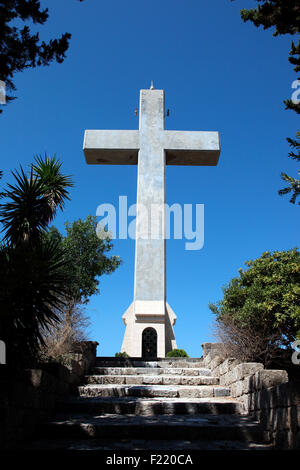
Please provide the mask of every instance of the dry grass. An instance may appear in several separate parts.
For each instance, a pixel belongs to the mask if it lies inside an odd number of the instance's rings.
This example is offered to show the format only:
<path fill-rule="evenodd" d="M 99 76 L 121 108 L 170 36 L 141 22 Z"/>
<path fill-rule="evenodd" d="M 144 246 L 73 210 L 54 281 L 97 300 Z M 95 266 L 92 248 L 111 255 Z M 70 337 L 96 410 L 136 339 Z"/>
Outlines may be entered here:
<path fill-rule="evenodd" d="M 56 313 L 60 320 L 59 324 L 54 325 L 48 330 L 43 330 L 43 334 L 45 345 L 41 351 L 41 355 L 46 358 L 50 358 L 55 359 L 64 354 L 69 353 L 74 343 L 88 340 L 88 328 L 90 324 L 89 318 L 86 316 L 84 306 L 69 300 L 70 301 L 66 301 L 66 305 L 63 313 Z"/>

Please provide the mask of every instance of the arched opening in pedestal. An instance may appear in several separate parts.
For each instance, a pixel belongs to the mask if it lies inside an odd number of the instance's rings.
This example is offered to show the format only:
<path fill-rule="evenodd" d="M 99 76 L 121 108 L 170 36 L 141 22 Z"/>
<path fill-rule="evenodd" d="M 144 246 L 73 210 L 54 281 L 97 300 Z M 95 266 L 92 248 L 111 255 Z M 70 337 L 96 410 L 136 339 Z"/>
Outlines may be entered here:
<path fill-rule="evenodd" d="M 157 333 L 155 329 L 151 327 L 147 327 L 147 328 L 143 330 L 142 337 L 142 357 L 145 358 L 152 358 L 157 357 Z"/>

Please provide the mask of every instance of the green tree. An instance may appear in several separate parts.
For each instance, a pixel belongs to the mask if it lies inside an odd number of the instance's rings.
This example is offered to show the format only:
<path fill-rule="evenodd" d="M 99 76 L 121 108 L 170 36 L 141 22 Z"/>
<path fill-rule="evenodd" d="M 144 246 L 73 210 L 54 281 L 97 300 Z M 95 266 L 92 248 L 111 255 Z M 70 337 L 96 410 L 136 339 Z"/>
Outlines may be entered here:
<path fill-rule="evenodd" d="M 115 271 L 121 262 L 118 256 L 107 256 L 113 247 L 109 234 L 104 232 L 104 237 L 100 238 L 96 234 L 97 224 L 96 217 L 89 215 L 84 220 L 80 219 L 72 223 L 65 222 L 66 235 L 64 236 L 53 226 L 45 234 L 45 238 L 58 243 L 63 251 L 66 263 L 62 268 L 62 274 L 69 278 L 63 300 L 64 304 L 63 310 L 57 313 L 60 321 L 52 327 L 50 331 L 44 330 L 46 346 L 44 351 L 46 356 L 56 356 L 68 352 L 73 342 L 84 339 L 86 328 L 89 323 L 83 306 L 88 303 L 90 295 L 99 294 L 99 278 L 104 274 L 109 274 Z"/>
<path fill-rule="evenodd" d="M 32 68 L 40 66 L 46 66 L 55 60 L 59 63 L 64 62 L 69 45 L 71 34 L 67 33 L 62 34 L 60 38 L 51 39 L 47 44 L 45 41 L 40 42 L 39 35 L 39 31 L 33 35 L 28 25 L 22 25 L 30 20 L 35 25 L 44 25 L 49 17 L 48 9 L 41 9 L 40 1 L 36 0 L 2 0 L 0 3 L 0 80 L 4 81 L 8 90 L 12 91 L 17 90 L 13 81 L 14 74 L 28 68 Z M 8 101 L 15 98 L 11 96 L 7 96 Z"/>
<path fill-rule="evenodd" d="M 256 0 L 258 4 L 256 9 L 241 9 L 241 16 L 244 22 L 251 21 L 256 27 L 263 26 L 264 29 L 275 27 L 274 36 L 278 36 L 286 34 L 293 35 L 299 35 L 300 31 L 300 13 L 299 0 Z M 300 194 L 300 179 L 296 179 L 289 176 L 285 173 L 281 173 L 282 179 L 289 185 L 278 192 L 281 195 L 292 193 L 290 201 L 293 205 Z M 300 38 L 296 44 L 292 41 L 288 60 L 294 67 L 296 73 L 300 72 Z M 300 133 L 297 131 L 295 139 L 287 138 L 287 140 L 292 149 L 288 156 L 300 163 Z M 294 110 L 298 114 L 300 114 L 300 104 L 299 100 L 286 99 L 284 102 L 286 109 Z M 300 176 L 300 171 L 297 172 Z"/>
<path fill-rule="evenodd" d="M 53 240 L 59 240 L 62 248 L 65 254 L 67 272 L 72 280 L 68 289 L 68 297 L 78 303 L 87 303 L 90 296 L 99 293 L 99 280 L 100 276 L 114 272 L 121 262 L 119 256 L 107 256 L 113 247 L 109 233 L 103 238 L 99 238 L 96 233 L 97 227 L 97 217 L 89 215 L 84 220 L 78 219 L 72 223 L 66 222 L 65 224 L 66 236 L 61 235 L 57 228 L 51 227 L 49 231 L 45 236 Z"/>
<path fill-rule="evenodd" d="M 58 207 L 63 207 L 63 201 L 70 196 L 66 188 L 72 186 L 71 178 L 61 174 L 59 161 L 55 158 L 49 158 L 45 155 L 45 160 L 37 157 L 27 176 L 21 166 L 20 172 L 13 172 L 15 184 L 8 184 L 3 193 L 4 201 L 0 206 L 0 221 L 3 227 L 4 237 L 0 245 L 0 338 L 6 342 L 9 362 L 30 362 L 36 355 L 43 340 L 40 329 L 50 327 L 54 322 L 59 320 L 55 312 L 61 310 L 63 306 L 62 300 L 69 282 L 69 277 L 63 268 L 65 263 L 64 253 L 60 243 L 54 240 L 45 240 L 43 235 L 54 215 Z"/>
<path fill-rule="evenodd" d="M 223 288 L 223 300 L 208 306 L 216 316 L 217 323 L 227 331 L 231 329 L 233 343 L 239 341 L 239 333 L 242 340 L 239 344 L 244 343 L 244 347 L 254 350 L 250 342 L 259 338 L 260 344 L 256 350 L 260 352 L 253 359 L 265 361 L 266 357 L 271 355 L 280 348 L 289 348 L 295 339 L 300 339 L 300 254 L 297 249 L 286 251 L 264 252 L 260 258 L 246 262 L 248 269 L 239 269 L 239 277 L 233 278 L 227 286 Z"/>

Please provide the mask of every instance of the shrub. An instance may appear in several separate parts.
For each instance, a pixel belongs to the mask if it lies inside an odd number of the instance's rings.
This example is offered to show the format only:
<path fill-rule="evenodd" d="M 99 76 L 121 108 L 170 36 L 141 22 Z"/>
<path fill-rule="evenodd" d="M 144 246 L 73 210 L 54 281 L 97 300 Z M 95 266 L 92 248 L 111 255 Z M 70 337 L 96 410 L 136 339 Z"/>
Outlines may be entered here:
<path fill-rule="evenodd" d="M 117 352 L 116 354 L 115 352 L 115 357 L 120 358 L 129 358 L 129 355 L 125 352 Z"/>
<path fill-rule="evenodd" d="M 167 357 L 189 357 L 185 350 L 181 349 L 173 349 L 173 350 L 168 352 L 166 356 Z"/>

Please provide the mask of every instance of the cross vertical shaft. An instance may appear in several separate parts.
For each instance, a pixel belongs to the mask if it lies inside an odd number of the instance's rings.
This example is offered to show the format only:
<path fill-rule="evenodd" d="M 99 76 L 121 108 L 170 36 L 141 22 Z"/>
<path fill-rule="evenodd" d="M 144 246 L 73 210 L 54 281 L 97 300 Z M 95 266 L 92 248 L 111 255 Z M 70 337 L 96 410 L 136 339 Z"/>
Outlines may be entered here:
<path fill-rule="evenodd" d="M 165 228 L 164 206 L 165 200 L 165 152 L 161 140 L 161 133 L 164 129 L 164 90 L 140 90 L 140 123 L 139 127 L 140 143 L 140 148 L 138 156 L 138 173 L 136 237 L 135 280 L 135 288 L 134 295 L 135 301 L 158 301 L 165 302 L 165 296 Z M 150 218 L 154 205 L 158 211 L 158 217 Z M 156 239 L 152 239 L 152 235 L 155 230 Z M 135 311 L 138 313 L 138 303 Z"/>

